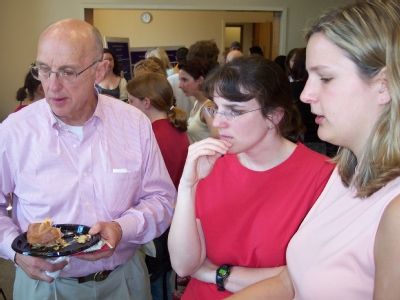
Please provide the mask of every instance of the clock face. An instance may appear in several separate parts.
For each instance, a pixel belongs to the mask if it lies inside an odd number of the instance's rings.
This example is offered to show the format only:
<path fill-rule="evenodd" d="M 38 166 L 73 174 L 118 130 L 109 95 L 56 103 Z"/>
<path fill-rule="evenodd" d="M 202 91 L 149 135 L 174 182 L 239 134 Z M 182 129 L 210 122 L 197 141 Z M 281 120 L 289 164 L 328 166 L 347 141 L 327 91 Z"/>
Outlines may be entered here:
<path fill-rule="evenodd" d="M 145 13 L 142 14 L 141 17 L 142 22 L 147 23 L 149 23 L 151 21 L 151 17 L 150 13 L 145 12 Z"/>

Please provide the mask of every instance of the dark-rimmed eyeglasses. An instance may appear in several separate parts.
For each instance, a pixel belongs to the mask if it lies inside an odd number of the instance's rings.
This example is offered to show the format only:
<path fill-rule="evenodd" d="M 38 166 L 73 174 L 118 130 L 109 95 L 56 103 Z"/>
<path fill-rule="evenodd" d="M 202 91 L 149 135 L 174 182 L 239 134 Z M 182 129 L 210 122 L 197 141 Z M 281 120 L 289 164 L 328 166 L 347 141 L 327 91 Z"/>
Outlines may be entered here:
<path fill-rule="evenodd" d="M 248 111 L 237 112 L 235 111 L 229 110 L 218 112 L 218 110 L 208 106 L 209 107 L 205 107 L 204 109 L 208 115 L 212 118 L 215 118 L 217 114 L 221 115 L 224 121 L 234 121 L 236 117 L 237 117 L 244 114 L 256 111 L 262 109 L 260 108 Z"/>
<path fill-rule="evenodd" d="M 41 81 L 49 79 L 50 75 L 55 72 L 57 78 L 59 78 L 66 81 L 66 82 L 71 83 L 75 81 L 78 76 L 88 69 L 93 66 L 97 63 L 101 61 L 102 60 L 97 60 L 94 62 L 89 66 L 80 72 L 78 73 L 71 69 L 64 69 L 53 71 L 48 67 L 42 66 L 38 66 L 36 62 L 32 64 L 31 63 L 30 69 L 32 76 L 36 79 L 40 81 Z"/>

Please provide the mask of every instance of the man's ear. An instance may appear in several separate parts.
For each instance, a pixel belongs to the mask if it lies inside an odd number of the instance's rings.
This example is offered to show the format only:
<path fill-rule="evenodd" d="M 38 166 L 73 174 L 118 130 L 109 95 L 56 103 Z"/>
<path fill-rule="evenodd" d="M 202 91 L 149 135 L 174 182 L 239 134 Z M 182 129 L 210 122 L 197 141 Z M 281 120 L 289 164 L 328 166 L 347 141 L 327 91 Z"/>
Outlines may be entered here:
<path fill-rule="evenodd" d="M 378 96 L 378 104 L 380 105 L 384 105 L 390 102 L 392 98 L 388 87 L 386 75 L 386 67 L 385 67 L 378 73 L 377 77 L 378 79 L 378 83 L 380 86 L 380 88 Z"/>
<path fill-rule="evenodd" d="M 95 83 L 98 84 L 102 81 L 103 81 L 106 73 L 106 69 L 107 69 L 109 62 L 106 60 L 100 61 L 97 65 L 95 77 Z"/>

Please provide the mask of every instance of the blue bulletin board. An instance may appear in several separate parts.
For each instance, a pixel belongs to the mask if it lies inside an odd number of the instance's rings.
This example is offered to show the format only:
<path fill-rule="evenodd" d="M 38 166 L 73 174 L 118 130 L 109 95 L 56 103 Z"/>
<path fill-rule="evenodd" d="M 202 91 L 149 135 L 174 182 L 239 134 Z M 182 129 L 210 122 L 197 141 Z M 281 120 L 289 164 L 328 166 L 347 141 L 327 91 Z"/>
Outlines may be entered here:
<path fill-rule="evenodd" d="M 116 56 L 118 60 L 120 68 L 123 73 L 124 78 L 128 81 L 132 78 L 131 67 L 131 62 L 129 42 L 129 38 L 104 37 L 105 48 L 107 48 L 113 52 Z"/>

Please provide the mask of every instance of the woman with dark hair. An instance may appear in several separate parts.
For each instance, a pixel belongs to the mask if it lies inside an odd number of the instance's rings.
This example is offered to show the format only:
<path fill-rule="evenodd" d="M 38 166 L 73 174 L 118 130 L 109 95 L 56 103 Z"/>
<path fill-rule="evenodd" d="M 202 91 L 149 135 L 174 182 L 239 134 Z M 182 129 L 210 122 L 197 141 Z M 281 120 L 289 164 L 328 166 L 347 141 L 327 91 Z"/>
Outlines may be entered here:
<path fill-rule="evenodd" d="M 400 26 L 400 5 L 398 1 L 358 1 L 330 11 L 321 16 L 306 33 L 307 47 L 307 67 L 309 77 L 300 99 L 310 105 L 319 125 L 318 134 L 322 139 L 341 146 L 335 159 L 337 165 L 323 192 L 288 245 L 287 252 L 287 267 L 277 276 L 262 282 L 232 297 L 231 299 L 303 299 L 312 300 L 348 299 L 355 300 L 376 299 L 399 299 L 400 291 L 399 279 L 400 275 L 400 132 L 399 128 L 400 116 Z"/>
<path fill-rule="evenodd" d="M 294 81 L 293 80 L 292 75 L 292 70 L 291 70 L 293 66 L 296 55 L 296 50 L 297 52 L 298 48 L 292 48 L 288 53 L 286 57 L 285 63 L 286 73 L 288 77 L 290 82 Z"/>
<path fill-rule="evenodd" d="M 201 89 L 203 83 L 207 75 L 212 69 L 219 64 L 214 60 L 206 59 L 195 57 L 193 59 L 182 61 L 179 65 L 179 74 L 180 84 L 179 86 L 187 97 L 192 95 L 196 100 L 196 101 L 188 119 L 188 131 L 187 131 L 190 143 L 192 144 L 208 137 L 212 137 L 219 138 L 218 131 L 212 124 L 213 118 L 205 113 L 204 109 L 209 106 L 214 107 L 214 103 L 204 95 Z"/>
<path fill-rule="evenodd" d="M 24 86 L 18 89 L 17 93 L 16 94 L 16 100 L 20 102 L 20 105 L 16 108 L 14 112 L 16 112 L 27 106 L 32 103 L 45 97 L 44 94 L 43 88 L 40 81 L 36 79 L 32 76 L 31 72 L 30 71 L 26 74 L 25 79 Z"/>
<path fill-rule="evenodd" d="M 213 71 L 203 83 L 203 91 L 215 104 L 215 109 L 208 106 L 207 111 L 213 119 L 213 124 L 219 131 L 220 139 L 208 138 L 190 146 L 185 166 L 178 190 L 178 199 L 169 237 L 169 247 L 173 269 L 181 276 L 192 275 L 191 279 L 182 299 L 222 299 L 258 281 L 278 274 L 286 264 L 285 253 L 287 244 L 322 191 L 334 167 L 326 157 L 310 150 L 298 142 L 303 131 L 298 110 L 295 106 L 286 75 L 277 64 L 258 55 L 239 58 Z"/>
<path fill-rule="evenodd" d="M 103 59 L 109 62 L 104 79 L 100 84 L 95 84 L 97 91 L 101 94 L 106 94 L 117 99 L 123 100 L 123 101 L 127 102 L 127 95 L 126 86 L 127 82 L 125 78 L 121 77 L 121 72 L 117 58 L 114 53 L 110 50 L 104 47 L 103 52 Z"/>

